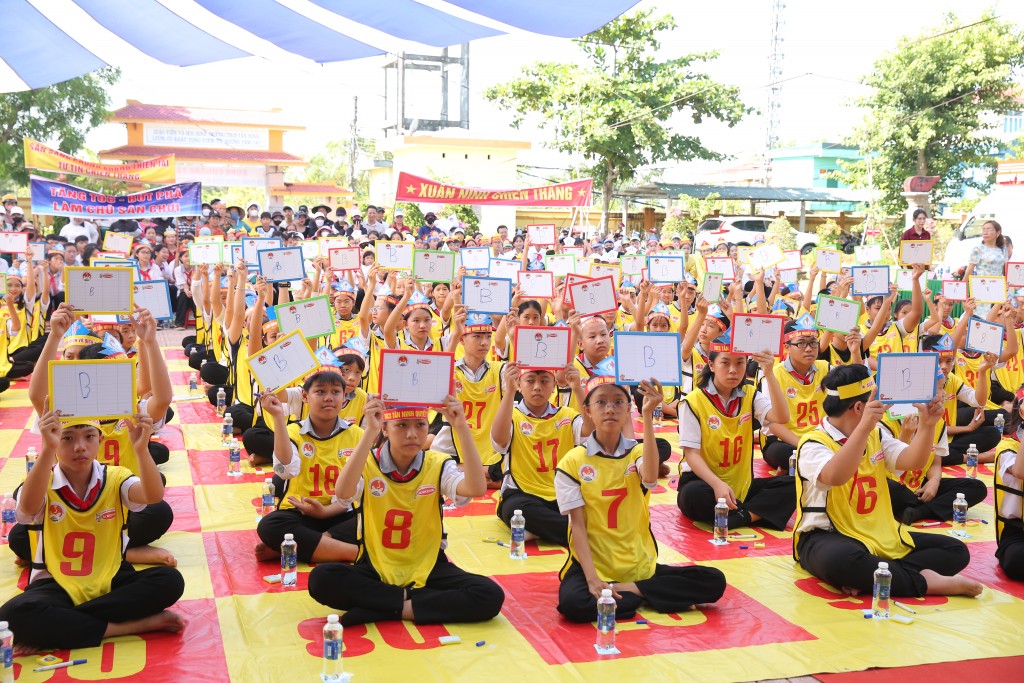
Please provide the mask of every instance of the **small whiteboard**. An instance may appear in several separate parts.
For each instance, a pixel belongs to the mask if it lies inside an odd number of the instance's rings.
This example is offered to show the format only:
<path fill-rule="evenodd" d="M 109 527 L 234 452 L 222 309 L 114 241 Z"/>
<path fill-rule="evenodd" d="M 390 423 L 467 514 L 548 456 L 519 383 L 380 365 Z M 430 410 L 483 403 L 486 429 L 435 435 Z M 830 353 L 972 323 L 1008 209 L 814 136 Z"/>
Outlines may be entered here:
<path fill-rule="evenodd" d="M 896 272 L 895 282 L 899 291 L 911 291 L 913 284 L 913 269 L 898 269 Z"/>
<path fill-rule="evenodd" d="M 526 225 L 527 234 L 531 246 L 552 246 L 556 244 L 556 226 L 553 224 L 540 224 L 536 225 Z"/>
<path fill-rule="evenodd" d="M 148 310 L 157 321 L 173 320 L 174 314 L 172 310 L 169 289 L 169 283 L 163 279 L 158 280 L 134 282 L 133 300 L 135 305 Z"/>
<path fill-rule="evenodd" d="M 899 255 L 900 264 L 911 265 L 919 264 L 930 265 L 933 259 L 933 242 L 930 240 L 902 240 L 900 244 Z"/>
<path fill-rule="evenodd" d="M 766 270 L 771 267 L 784 262 L 786 257 L 778 244 L 773 242 L 766 242 L 760 246 L 752 248 L 747 254 L 747 262 L 755 273 Z"/>
<path fill-rule="evenodd" d="M 799 270 L 803 268 L 803 264 L 801 252 L 798 250 L 788 250 L 784 252 L 785 259 L 778 267 L 782 270 Z"/>
<path fill-rule="evenodd" d="M 518 271 L 518 285 L 521 296 L 531 299 L 549 299 L 554 298 L 554 275 L 549 271 Z"/>
<path fill-rule="evenodd" d="M 685 273 L 685 257 L 669 256 L 651 256 L 648 260 L 648 279 L 651 283 L 660 284 L 674 284 L 683 281 Z"/>
<path fill-rule="evenodd" d="M 571 350 L 570 346 L 571 330 L 567 327 L 530 326 L 521 325 L 516 327 L 513 342 L 513 358 L 527 369 L 539 369 L 555 371 L 564 369 L 571 359 Z"/>
<path fill-rule="evenodd" d="M 732 259 L 727 257 L 710 257 L 706 259 L 707 272 L 714 272 L 721 273 L 724 277 L 725 282 L 733 282 L 736 278 L 735 269 L 735 265 Z"/>
<path fill-rule="evenodd" d="M 252 375 L 266 392 L 273 392 L 290 385 L 320 367 L 320 363 L 309 346 L 297 330 L 280 338 L 273 344 L 247 358 L 247 364 Z"/>
<path fill-rule="evenodd" d="M 640 275 L 643 270 L 647 268 L 647 256 L 639 254 L 622 255 L 619 261 L 624 275 Z"/>
<path fill-rule="evenodd" d="M 968 297 L 968 283 L 960 280 L 942 280 L 942 297 L 948 301 L 965 301 Z"/>
<path fill-rule="evenodd" d="M 486 274 L 489 270 L 491 256 L 490 249 L 486 247 L 471 247 L 460 249 L 459 253 L 462 265 L 468 271 L 482 271 Z"/>
<path fill-rule="evenodd" d="M 119 419 L 132 417 L 137 412 L 137 400 L 134 368 L 136 363 L 131 359 L 106 359 L 102 360 L 51 361 L 47 364 L 50 410 L 60 411 L 62 417 L 101 419 Z"/>
<path fill-rule="evenodd" d="M 724 276 L 720 273 L 708 272 L 705 273 L 701 292 L 703 297 L 710 303 L 718 303 L 722 300 Z"/>
<path fill-rule="evenodd" d="M 889 295 L 890 275 L 888 266 L 851 266 L 853 281 L 851 295 L 856 296 L 885 296 Z"/>
<path fill-rule="evenodd" d="M 416 249 L 414 253 L 414 260 L 412 272 L 414 280 L 433 283 L 439 282 L 451 283 L 455 276 L 455 253 L 451 252 L 424 250 Z"/>
<path fill-rule="evenodd" d="M 581 316 L 596 315 L 617 310 L 618 304 L 613 278 L 607 276 L 568 285 L 572 306 Z"/>
<path fill-rule="evenodd" d="M 549 255 L 545 257 L 545 268 L 556 277 L 564 277 L 575 272 L 575 256 L 571 255 L 557 254 L 553 255 Z"/>
<path fill-rule="evenodd" d="M 882 260 L 882 252 L 881 245 L 874 244 L 868 245 L 859 245 L 855 247 L 855 257 L 858 263 L 867 264 L 877 263 Z"/>
<path fill-rule="evenodd" d="M 731 336 L 731 353 L 747 355 L 768 351 L 776 356 L 782 356 L 783 329 L 786 321 L 786 317 L 760 314 L 741 314 L 737 313 L 734 317 Z"/>
<path fill-rule="evenodd" d="M 1024 262 L 1011 262 L 1007 264 L 1006 273 L 1008 287 L 1024 287 Z"/>
<path fill-rule="evenodd" d="M 976 276 L 972 275 L 969 279 L 970 296 L 978 303 L 990 303 L 999 304 L 1004 303 L 1007 299 L 1006 282 L 1006 278 L 1002 276 Z"/>
<path fill-rule="evenodd" d="M 877 382 L 878 388 L 878 399 L 883 403 L 929 403 L 935 395 L 939 365 L 939 353 L 880 353 L 877 358 L 878 368 Z"/>
<path fill-rule="evenodd" d="M 345 248 L 349 247 L 349 241 L 347 237 L 343 236 L 323 236 L 317 239 L 318 247 L 318 256 L 328 257 L 331 249 L 341 248 Z M 358 249 L 358 246 L 352 248 Z"/>
<path fill-rule="evenodd" d="M 375 243 L 376 261 L 379 268 L 383 270 L 406 271 L 413 271 L 415 243 L 400 241 L 379 241 Z"/>
<path fill-rule="evenodd" d="M 815 325 L 818 329 L 830 331 L 844 335 L 848 334 L 852 330 L 859 327 L 859 319 L 861 311 L 861 304 L 857 301 L 822 295 L 818 295 L 815 319 Z"/>
<path fill-rule="evenodd" d="M 329 267 L 334 271 L 343 271 L 360 270 L 361 264 L 361 250 L 357 247 L 338 247 L 328 249 L 328 255 Z"/>
<path fill-rule="evenodd" d="M 682 378 L 681 340 L 677 333 L 640 332 L 616 332 L 615 338 L 614 358 L 617 384 L 626 385 L 637 385 L 642 381 L 654 379 L 666 386 L 682 386 Z"/>
<path fill-rule="evenodd" d="M 0 253 L 24 254 L 27 250 L 28 238 L 28 233 L 14 232 L 0 232 Z"/>
<path fill-rule="evenodd" d="M 275 315 L 282 335 L 298 330 L 307 340 L 333 334 L 336 330 L 335 320 L 329 296 L 324 295 L 306 299 L 302 299 L 274 306 Z"/>
<path fill-rule="evenodd" d="M 134 236 L 130 233 L 121 233 L 108 230 L 105 234 L 102 244 L 103 250 L 116 252 L 129 253 L 134 241 Z"/>
<path fill-rule="evenodd" d="M 251 269 L 256 269 L 258 262 L 258 250 L 274 249 L 282 247 L 282 240 L 278 238 L 245 238 L 241 240 L 242 250 L 242 256 Z"/>
<path fill-rule="evenodd" d="M 478 313 L 494 315 L 506 315 L 511 309 L 513 281 L 508 279 L 463 276 L 462 299 L 468 313 Z"/>
<path fill-rule="evenodd" d="M 133 299 L 134 289 L 134 270 L 130 267 L 90 268 L 86 267 L 66 267 L 64 271 L 66 300 L 76 313 L 85 314 L 119 314 L 130 315 L 134 313 Z"/>
<path fill-rule="evenodd" d="M 563 305 L 571 305 L 570 288 L 575 283 L 588 281 L 591 279 L 586 276 L 573 273 L 566 276 L 564 282 L 564 290 L 562 300 Z"/>
<path fill-rule="evenodd" d="M 222 254 L 223 242 L 191 242 L 189 246 L 190 263 L 193 265 L 215 265 L 222 263 Z"/>
<path fill-rule="evenodd" d="M 490 260 L 488 275 L 493 278 L 506 279 L 515 282 L 517 281 L 517 275 L 521 270 L 521 262 L 517 260 L 512 260 L 500 258 L 494 258 Z"/>
<path fill-rule="evenodd" d="M 381 398 L 384 402 L 392 405 L 413 406 L 440 407 L 447 395 L 454 395 L 454 354 L 446 352 L 427 352 L 399 349 L 383 349 L 380 354 L 379 383 Z"/>
<path fill-rule="evenodd" d="M 614 285 L 617 290 L 620 286 L 622 281 L 622 271 L 621 266 L 599 262 L 594 262 L 591 266 L 589 276 L 593 279 L 609 276 L 613 278 Z"/>
<path fill-rule="evenodd" d="M 972 316 L 968 325 L 965 346 L 966 350 L 982 353 L 992 353 L 998 358 L 1002 354 L 1004 342 L 1004 326 L 980 318 Z"/>
<path fill-rule="evenodd" d="M 260 273 L 268 283 L 297 281 L 306 277 L 306 273 L 302 250 L 299 246 L 282 248 L 261 250 L 257 251 L 258 261 L 258 269 Z"/>
<path fill-rule="evenodd" d="M 842 251 L 831 249 L 820 248 L 815 250 L 815 258 L 816 266 L 820 272 L 837 274 L 841 272 L 842 268 L 841 261 Z"/>

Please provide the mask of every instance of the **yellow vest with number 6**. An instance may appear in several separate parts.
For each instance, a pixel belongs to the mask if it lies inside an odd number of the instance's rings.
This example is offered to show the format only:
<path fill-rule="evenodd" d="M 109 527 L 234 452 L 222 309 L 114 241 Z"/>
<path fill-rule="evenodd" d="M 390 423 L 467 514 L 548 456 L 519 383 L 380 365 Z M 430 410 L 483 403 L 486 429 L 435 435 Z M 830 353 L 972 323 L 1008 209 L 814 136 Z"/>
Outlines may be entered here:
<path fill-rule="evenodd" d="M 714 474 L 731 487 L 737 499 L 741 501 L 745 499 L 753 480 L 753 436 L 752 411 L 755 389 L 751 383 L 743 386 L 744 394 L 737 414 L 733 417 L 726 416 L 713 404 L 705 390 L 696 388 L 682 400 L 689 405 L 701 426 L 701 455 Z"/>

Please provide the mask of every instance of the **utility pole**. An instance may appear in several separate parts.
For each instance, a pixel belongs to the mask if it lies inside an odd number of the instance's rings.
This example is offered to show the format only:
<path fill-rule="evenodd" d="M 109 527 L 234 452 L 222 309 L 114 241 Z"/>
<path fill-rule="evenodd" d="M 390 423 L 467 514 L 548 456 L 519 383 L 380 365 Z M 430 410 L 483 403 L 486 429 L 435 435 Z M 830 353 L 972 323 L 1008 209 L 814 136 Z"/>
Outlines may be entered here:
<path fill-rule="evenodd" d="M 771 31 L 771 50 L 769 56 L 769 90 L 767 112 L 766 146 L 764 160 L 765 186 L 771 186 L 772 172 L 771 150 L 778 144 L 778 130 L 780 115 L 781 83 L 783 68 L 783 37 L 785 0 L 774 0 L 772 6 Z"/>
<path fill-rule="evenodd" d="M 358 148 L 357 140 L 358 138 L 358 96 L 353 96 L 353 111 L 350 136 L 349 161 L 349 174 L 348 189 L 355 192 L 356 163 Z"/>

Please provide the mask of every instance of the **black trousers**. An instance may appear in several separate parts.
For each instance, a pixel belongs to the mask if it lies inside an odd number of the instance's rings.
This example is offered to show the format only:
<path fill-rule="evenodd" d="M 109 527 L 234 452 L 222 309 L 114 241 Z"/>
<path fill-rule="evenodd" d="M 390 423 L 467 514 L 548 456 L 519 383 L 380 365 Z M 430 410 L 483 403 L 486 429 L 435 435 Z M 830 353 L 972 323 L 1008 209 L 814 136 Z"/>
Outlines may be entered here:
<path fill-rule="evenodd" d="M 274 434 L 267 426 L 262 415 L 254 421 L 253 427 L 245 430 L 242 435 L 242 441 L 246 451 L 251 456 L 255 456 L 262 462 L 270 462 L 273 456 L 274 448 Z"/>
<path fill-rule="evenodd" d="M 25 591 L 0 606 L 0 619 L 8 622 L 15 633 L 15 642 L 43 649 L 64 649 L 92 647 L 100 644 L 109 623 L 132 621 L 154 615 L 172 606 L 184 592 L 184 579 L 177 569 L 169 567 L 158 567 L 137 571 L 129 563 L 124 563 L 113 579 L 110 593 L 76 606 L 66 591 L 54 579 L 41 579 L 30 584 Z"/>
<path fill-rule="evenodd" d="M 996 447 L 1002 437 L 1000 431 L 993 426 L 995 416 L 1001 413 L 1006 416 L 1005 410 L 986 410 L 984 423 L 973 431 L 957 434 L 948 440 L 949 455 L 943 459 L 942 465 L 959 465 L 964 463 L 965 454 L 971 443 L 975 444 L 980 454 Z M 962 426 L 970 423 L 974 416 L 975 408 L 962 406 L 957 409 L 957 423 Z"/>
<path fill-rule="evenodd" d="M 33 372 L 35 365 L 35 361 L 17 360 L 10 356 L 11 367 L 4 377 L 9 380 L 16 379 L 28 376 Z"/>
<path fill-rule="evenodd" d="M 175 324 L 180 327 L 185 325 L 188 311 L 194 309 L 194 300 L 186 295 L 184 289 L 180 289 L 177 293 L 175 312 Z"/>
<path fill-rule="evenodd" d="M 939 488 L 934 498 L 928 502 L 921 502 L 912 490 L 897 481 L 889 479 L 888 485 L 893 513 L 897 521 L 903 521 L 905 511 L 909 509 L 914 510 L 915 521 L 921 519 L 932 519 L 946 521 L 952 519 L 953 515 L 952 505 L 958 493 L 963 493 L 970 507 L 982 502 L 987 494 L 987 486 L 981 480 L 943 477 L 939 482 Z"/>
<path fill-rule="evenodd" d="M 233 419 L 233 427 L 236 433 L 242 434 L 253 426 L 254 418 L 254 411 L 253 407 L 244 403 L 239 402 L 228 406 L 226 409 L 226 414 L 230 414 Z M 226 395 L 230 388 L 225 388 Z M 214 401 L 216 400 L 214 393 Z"/>
<path fill-rule="evenodd" d="M 480 622 L 491 619 L 500 612 L 505 596 L 501 587 L 490 578 L 466 572 L 450 562 L 442 551 L 438 554 L 438 558 L 423 587 L 408 590 L 416 624 Z M 310 596 L 318 602 L 332 608 L 346 611 L 360 609 L 376 613 L 382 619 L 400 619 L 405 597 L 406 588 L 385 583 L 366 556 L 357 564 L 327 563 L 316 566 L 309 575 L 308 585 Z"/>
<path fill-rule="evenodd" d="M 257 533 L 263 543 L 272 549 L 278 550 L 287 533 L 293 534 L 297 547 L 297 556 L 302 562 L 309 563 L 325 532 L 335 539 L 355 544 L 357 535 L 357 513 L 354 508 L 340 515 L 324 519 L 310 517 L 293 508 L 283 510 L 276 510 L 260 520 L 257 527 Z"/>
<path fill-rule="evenodd" d="M 750 525 L 750 514 L 755 514 L 762 518 L 761 525 L 780 530 L 784 530 L 795 509 L 796 502 L 795 479 L 787 475 L 769 478 L 754 478 L 745 499 L 737 502 L 737 510 L 731 511 L 729 517 L 729 525 L 731 529 Z M 677 504 L 682 513 L 691 520 L 698 522 L 713 523 L 715 506 L 717 501 L 712 487 L 690 471 L 680 476 L 678 482 Z"/>
<path fill-rule="evenodd" d="M 540 497 L 513 489 L 502 494 L 497 510 L 497 516 L 509 527 L 516 508 L 522 510 L 526 523 L 526 530 L 544 540 L 564 546 L 568 546 L 568 518 L 559 511 L 557 501 L 548 501 Z"/>
<path fill-rule="evenodd" d="M 225 385 L 230 377 L 230 373 L 229 368 L 215 361 L 209 360 L 200 366 L 200 376 L 205 383 L 211 385 Z"/>
<path fill-rule="evenodd" d="M 151 544 L 163 536 L 169 529 L 173 522 L 173 510 L 165 500 L 154 504 L 147 505 L 144 509 L 138 512 L 129 512 L 127 526 L 128 541 L 127 548 L 133 548 Z M 27 528 L 21 524 L 15 524 L 11 531 L 8 542 L 11 550 L 19 558 L 26 561 L 32 561 L 31 547 Z"/>
<path fill-rule="evenodd" d="M 945 535 L 918 533 L 909 533 L 916 548 L 898 561 L 872 555 L 862 542 L 834 531 L 812 531 L 801 535 L 797 547 L 800 565 L 811 574 L 836 587 L 854 589 L 862 593 L 871 593 L 873 585 L 873 574 L 881 560 L 887 562 L 892 575 L 891 596 L 896 597 L 921 597 L 926 594 L 927 584 L 920 571 L 926 568 L 944 576 L 954 576 L 969 564 L 970 554 L 963 541 Z"/>
<path fill-rule="evenodd" d="M 1005 525 L 1000 537 L 996 553 L 996 558 L 1007 577 L 1016 581 L 1024 581 L 1024 527 L 1019 520 Z"/>
<path fill-rule="evenodd" d="M 795 450 L 794 446 L 789 444 L 775 436 L 767 436 L 765 445 L 761 450 L 763 459 L 772 467 L 777 469 L 780 468 L 785 472 L 789 472 L 789 459 Z"/>
<path fill-rule="evenodd" d="M 635 582 L 644 597 L 628 592 L 621 592 L 616 605 L 616 619 L 630 619 L 645 601 L 654 609 L 663 613 L 683 612 L 696 604 L 715 602 L 721 598 L 726 588 L 726 580 L 724 574 L 716 568 L 697 566 L 674 566 L 657 564 L 654 576 Z M 596 620 L 596 599 L 590 592 L 582 567 L 574 561 L 567 571 L 559 586 L 558 611 L 573 623 L 588 623 Z"/>
<path fill-rule="evenodd" d="M 42 349 L 49 334 L 43 334 L 28 345 L 10 353 L 10 361 L 20 363 L 27 363 L 33 366 L 38 360 L 41 354 Z M 7 374 L 10 378 L 10 373 Z"/>

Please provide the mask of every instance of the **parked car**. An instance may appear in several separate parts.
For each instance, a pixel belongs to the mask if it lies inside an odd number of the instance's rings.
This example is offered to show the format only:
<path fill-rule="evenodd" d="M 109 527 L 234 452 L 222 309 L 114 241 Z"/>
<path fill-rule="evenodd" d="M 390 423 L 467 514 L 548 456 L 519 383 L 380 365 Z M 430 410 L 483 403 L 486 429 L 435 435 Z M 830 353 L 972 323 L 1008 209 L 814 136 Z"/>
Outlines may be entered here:
<path fill-rule="evenodd" d="M 752 216 L 735 216 L 727 217 L 708 218 L 699 225 L 694 240 L 694 248 L 699 249 L 703 244 L 707 243 L 714 246 L 721 240 L 743 246 L 752 246 L 758 236 L 763 238 L 772 219 Z M 794 231 L 798 246 L 802 254 L 808 254 L 816 247 L 818 239 L 816 234 Z"/>
<path fill-rule="evenodd" d="M 981 244 L 981 229 L 987 220 L 997 220 L 1003 229 L 1003 235 L 1010 238 L 1018 255 L 1015 260 L 1020 260 L 1024 247 L 1024 224 L 1017 223 L 1016 219 L 1024 202 L 1024 185 L 997 185 L 990 194 L 981 200 L 974 208 L 949 242 L 942 262 L 953 271 L 967 265 L 970 253 L 974 247 Z"/>

